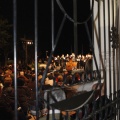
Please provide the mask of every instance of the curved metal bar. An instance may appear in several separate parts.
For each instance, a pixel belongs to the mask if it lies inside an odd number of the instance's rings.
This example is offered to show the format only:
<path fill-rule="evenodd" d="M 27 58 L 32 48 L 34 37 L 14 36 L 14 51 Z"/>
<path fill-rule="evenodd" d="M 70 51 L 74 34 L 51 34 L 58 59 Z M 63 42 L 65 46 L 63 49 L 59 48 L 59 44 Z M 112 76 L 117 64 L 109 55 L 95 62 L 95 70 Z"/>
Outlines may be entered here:
<path fill-rule="evenodd" d="M 88 22 L 91 17 L 93 13 L 94 1 L 95 0 L 92 0 L 92 7 L 91 12 L 87 19 L 85 21 L 81 22 L 77 22 L 67 14 L 67 13 L 63 7 L 60 1 L 58 0 L 56 0 L 57 3 L 59 7 L 65 16 L 72 22 L 78 24 L 85 24 L 83 23 Z"/>
<path fill-rule="evenodd" d="M 50 106 L 56 109 L 69 112 L 70 111 L 77 110 L 82 107 L 89 102 L 92 98 L 94 94 L 95 90 L 93 91 L 91 91 L 78 95 L 72 97 L 58 102 L 50 104 Z M 74 103 L 71 107 L 71 102 L 72 104 L 74 101 Z M 62 106 L 63 105 L 65 106 Z"/>

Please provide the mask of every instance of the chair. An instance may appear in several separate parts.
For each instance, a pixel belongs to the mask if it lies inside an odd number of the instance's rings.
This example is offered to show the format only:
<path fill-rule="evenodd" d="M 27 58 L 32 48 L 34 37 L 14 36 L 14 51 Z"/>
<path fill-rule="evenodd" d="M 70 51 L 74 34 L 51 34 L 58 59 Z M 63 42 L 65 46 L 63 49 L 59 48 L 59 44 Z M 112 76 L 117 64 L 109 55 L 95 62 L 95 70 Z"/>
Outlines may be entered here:
<path fill-rule="evenodd" d="M 66 95 L 64 91 L 65 90 L 63 90 L 59 87 L 54 87 L 56 88 L 49 89 L 44 91 L 44 96 L 45 104 L 45 108 L 49 109 L 48 110 L 47 116 L 49 116 L 49 114 L 52 114 L 55 118 L 55 114 L 61 114 L 61 110 L 55 108 L 50 106 L 50 104 L 52 104 L 66 99 Z"/>

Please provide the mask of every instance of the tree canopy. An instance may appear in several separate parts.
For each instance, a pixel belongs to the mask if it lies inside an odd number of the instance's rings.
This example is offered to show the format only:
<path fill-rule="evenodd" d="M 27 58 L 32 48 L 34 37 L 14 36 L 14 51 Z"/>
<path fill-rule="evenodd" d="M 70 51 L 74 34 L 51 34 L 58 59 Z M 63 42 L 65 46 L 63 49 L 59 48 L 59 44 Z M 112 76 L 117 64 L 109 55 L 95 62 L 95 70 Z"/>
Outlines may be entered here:
<path fill-rule="evenodd" d="M 13 42 L 11 32 L 10 32 L 12 25 L 10 25 L 7 19 L 0 18 L 0 46 L 1 52 L 0 50 L 0 55 L 3 55 L 1 56 L 0 57 L 2 60 L 4 56 L 5 60 L 5 64 L 6 64 L 8 56 L 8 55 L 12 50 L 13 52 L 13 46 L 12 48 L 13 44 L 12 46 Z"/>
<path fill-rule="evenodd" d="M 10 45 L 11 41 L 10 42 L 11 39 L 10 38 L 12 37 L 10 33 L 10 27 L 11 29 L 12 25 L 10 25 L 6 19 L 0 19 L 0 48 L 5 49 L 3 48 L 7 46 L 8 47 Z"/>

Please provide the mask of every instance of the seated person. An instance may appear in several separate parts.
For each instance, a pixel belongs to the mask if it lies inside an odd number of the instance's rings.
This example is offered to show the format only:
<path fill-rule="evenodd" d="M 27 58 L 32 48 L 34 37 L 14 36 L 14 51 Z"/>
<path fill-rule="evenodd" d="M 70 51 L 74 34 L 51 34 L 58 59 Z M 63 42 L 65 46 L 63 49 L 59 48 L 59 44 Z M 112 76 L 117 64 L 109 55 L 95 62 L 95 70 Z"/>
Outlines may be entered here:
<path fill-rule="evenodd" d="M 58 86 L 62 86 L 63 84 L 63 76 L 62 75 L 58 75 L 57 80 L 57 84 Z"/>
<path fill-rule="evenodd" d="M 75 79 L 73 83 L 76 84 L 74 83 L 79 83 L 81 81 L 80 76 L 80 74 L 79 73 L 75 73 Z"/>
<path fill-rule="evenodd" d="M 1 108 L 0 113 L 0 120 L 14 120 L 15 112 L 14 113 L 15 109 L 14 111 L 15 106 L 13 105 L 15 105 L 14 88 L 12 86 L 12 78 L 8 77 L 7 76 L 4 80 L 4 85 L 0 99 L 0 110 Z M 24 114 L 18 110 L 18 120 L 26 120 L 26 118 Z M 19 104 L 18 107 L 19 109 Z M 1 107 L 2 105 L 2 109 Z M 8 115 L 5 115 L 6 114 Z"/>
<path fill-rule="evenodd" d="M 25 115 L 26 117 L 27 115 L 27 114 L 30 102 L 31 102 L 31 91 L 26 85 L 25 87 L 25 83 L 24 79 L 23 79 L 20 77 L 18 77 L 17 80 L 17 84 L 18 88 L 16 89 L 18 89 L 17 94 L 18 92 L 18 100 L 19 104 L 23 111 Z"/>
<path fill-rule="evenodd" d="M 72 75 L 67 75 L 67 76 L 64 82 L 65 85 L 71 85 L 73 82 Z"/>

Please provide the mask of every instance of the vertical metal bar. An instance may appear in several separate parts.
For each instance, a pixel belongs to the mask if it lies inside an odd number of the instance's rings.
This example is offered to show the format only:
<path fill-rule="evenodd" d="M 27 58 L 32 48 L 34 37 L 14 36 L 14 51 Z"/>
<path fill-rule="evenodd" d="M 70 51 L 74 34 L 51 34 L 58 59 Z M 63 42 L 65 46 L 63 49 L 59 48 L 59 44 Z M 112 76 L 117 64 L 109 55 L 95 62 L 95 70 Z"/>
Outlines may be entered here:
<path fill-rule="evenodd" d="M 51 32 L 52 35 L 52 51 L 54 51 L 54 41 L 55 43 L 54 38 L 54 0 L 51 0 L 51 24 L 52 26 L 51 27 L 52 31 L 51 29 L 52 33 Z M 55 119 L 55 115 L 53 107 L 52 109 L 52 119 L 54 120 Z"/>
<path fill-rule="evenodd" d="M 105 5 L 105 0 L 103 0 L 103 13 L 104 27 L 104 66 L 105 64 L 104 69 L 104 74 L 105 88 L 105 95 L 107 93 L 106 84 L 107 84 L 106 79 L 106 44 L 107 46 L 106 41 L 106 25 L 105 12 L 106 12 L 105 7 L 106 3 Z"/>
<path fill-rule="evenodd" d="M 117 75 L 117 92 L 119 89 L 119 78 L 120 80 L 119 75 L 119 35 L 118 38 L 118 44 L 117 42 L 118 46 L 116 52 L 116 62 L 117 64 L 116 63 Z M 119 22 L 118 24 L 119 20 L 119 10 L 118 1 L 116 1 L 116 25 L 115 23 L 117 30 L 117 34 L 119 34 Z"/>
<path fill-rule="evenodd" d="M 119 54 L 118 41 L 117 42 L 118 38 L 116 36 L 116 44 L 117 44 L 115 58 L 115 64 L 116 62 L 115 67 L 115 73 L 116 71 L 115 80 L 116 82 L 115 83 L 116 97 L 117 99 L 118 95 L 118 83 L 119 79 L 118 72 L 118 60 L 119 62 L 118 57 L 119 56 L 118 52 Z M 118 36 L 118 12 L 117 8 L 118 10 L 117 5 L 117 1 L 115 0 L 114 3 L 114 10 L 115 16 L 115 20 L 114 20 L 115 22 L 114 25 L 115 23 L 116 33 Z M 117 106 L 118 106 L 118 105 L 117 104 Z"/>
<path fill-rule="evenodd" d="M 100 13 L 101 15 L 100 10 L 100 4 L 101 0 L 98 0 L 98 37 L 99 35 L 98 40 L 99 53 L 100 55 L 98 56 L 101 56 L 101 24 L 100 21 L 101 23 L 100 18 Z M 101 62 L 99 65 L 99 69 L 101 69 Z"/>
<path fill-rule="evenodd" d="M 77 0 L 73 0 L 73 17 L 75 22 L 74 23 L 74 52 L 77 57 L 78 54 L 78 44 L 77 31 Z"/>
<path fill-rule="evenodd" d="M 52 34 L 51 32 L 52 36 L 52 51 L 54 51 L 54 0 L 52 0 L 51 3 L 51 26 L 52 24 L 51 28 L 52 26 L 51 30 L 52 28 Z"/>
<path fill-rule="evenodd" d="M 34 16 L 35 20 L 35 80 L 36 94 L 36 120 L 40 119 L 39 118 L 39 113 L 38 100 L 38 66 L 37 53 L 38 45 L 37 47 L 38 39 L 38 26 L 37 28 L 38 24 L 38 19 L 37 12 L 38 8 L 37 10 L 38 6 L 37 8 L 38 2 L 39 1 L 35 0 L 34 6 L 35 8 L 34 7 L 35 11 L 34 15 L 36 16 Z"/>
<path fill-rule="evenodd" d="M 111 63 L 110 65 L 111 61 L 111 49 L 110 36 L 110 0 L 108 0 L 108 28 L 109 34 L 108 32 L 109 45 L 109 81 L 110 79 L 109 85 L 110 97 L 109 95 L 110 99 L 112 99 L 111 86 Z"/>
<path fill-rule="evenodd" d="M 118 60 L 119 67 L 118 65 L 119 72 L 118 70 L 118 79 L 119 77 L 118 82 L 118 91 L 120 88 L 120 36 L 119 37 L 119 43 L 118 41 L 119 45 L 118 52 L 119 50 L 118 56 L 119 54 L 118 58 L 119 62 Z M 120 0 L 117 0 L 118 12 L 118 34 L 120 35 L 120 4 Z M 118 111 L 119 115 L 118 113 L 118 119 L 120 119 L 120 108 Z M 118 97 L 120 94 L 120 92 L 118 92 Z M 120 102 L 118 106 L 119 108 L 120 106 Z"/>
<path fill-rule="evenodd" d="M 101 8 L 101 0 L 98 0 L 98 34 L 99 38 L 98 36 L 98 41 L 99 55 L 100 59 L 99 68 L 101 71 L 101 64 L 103 63 L 102 59 L 101 50 L 101 10 L 100 12 Z M 99 107 L 101 108 L 101 92 L 99 93 L 100 97 L 99 99 L 100 99 Z M 99 115 L 99 119 L 101 120 L 102 118 L 102 112 L 100 112 Z M 101 77 L 100 80 L 98 82 L 100 86 L 100 92 L 101 90 Z"/>
<path fill-rule="evenodd" d="M 119 48 L 117 48 L 116 51 L 116 72 L 117 76 L 116 81 L 117 79 L 116 84 L 116 98 L 119 98 L 119 87 L 118 89 L 119 83 Z M 118 113 L 117 118 L 118 120 L 119 116 L 119 109 L 117 111 L 117 115 Z M 119 106 L 120 104 L 118 102 L 117 107 L 118 108 L 119 108 Z"/>
<path fill-rule="evenodd" d="M 118 34 L 120 35 L 120 0 L 117 1 L 118 9 Z M 120 69 L 120 37 L 119 35 L 119 43 L 118 41 L 119 45 L 119 50 L 118 48 L 119 54 L 119 58 L 118 56 L 119 62 L 118 60 L 119 64 L 118 69 Z M 118 89 L 120 89 L 120 70 L 119 71 L 118 75 L 119 75 L 118 85 Z"/>
<path fill-rule="evenodd" d="M 94 19 L 94 14 L 92 14 L 92 24 L 91 22 L 92 26 L 92 43 L 91 43 L 94 47 L 94 30 L 95 26 Z M 96 107 L 95 101 L 93 101 L 92 104 L 93 106 L 92 113 L 96 112 L 95 111 L 95 105 Z M 94 0 L 92 0 L 92 7 L 94 5 Z M 95 115 L 91 118 L 96 119 L 96 115 Z M 94 95 L 94 100 L 95 100 L 95 93 Z M 93 58 L 95 56 L 93 53 Z M 93 50 L 95 49 L 92 50 L 94 54 L 94 52 Z M 90 8 L 92 9 L 94 8 Z M 94 12 L 94 11 L 93 10 L 93 12 Z M 96 64 L 97 64 L 97 63 L 96 62 Z M 97 69 L 98 71 L 98 68 Z"/>
<path fill-rule="evenodd" d="M 16 117 L 18 116 L 17 107 L 18 103 L 17 98 L 17 52 L 16 54 L 17 48 L 17 42 L 16 44 L 17 38 L 17 1 L 15 0 L 13 0 L 13 35 L 14 39 L 13 37 L 14 41 L 14 44 L 13 42 L 14 46 L 14 82 L 15 96 L 15 104 L 14 102 L 15 106 L 15 120 L 19 119 Z"/>
<path fill-rule="evenodd" d="M 104 84 L 105 89 L 104 90 L 106 96 L 107 92 L 107 86 L 106 88 L 107 84 L 107 80 L 106 71 L 106 66 L 107 62 L 105 61 L 107 61 L 106 56 L 106 44 L 107 46 L 106 41 L 106 19 L 105 15 L 106 17 L 105 11 L 106 13 L 105 5 L 106 7 L 106 3 L 105 0 L 103 0 L 103 15 L 104 19 L 103 17 L 104 21 L 104 66 L 105 64 L 104 69 L 104 80 L 105 86 Z M 105 119 L 106 119 L 108 115 L 107 112 L 108 114 L 108 107 L 105 112 L 104 120 Z M 107 103 L 107 100 L 105 100 L 105 103 Z"/>
<path fill-rule="evenodd" d="M 113 89 L 114 99 L 115 97 L 115 48 L 113 46 Z M 114 0 L 112 0 L 112 22 L 113 22 L 112 24 L 113 30 L 115 26 L 114 21 Z M 113 31 L 114 33 L 114 30 Z M 114 40 L 113 41 L 114 43 Z"/>
<path fill-rule="evenodd" d="M 114 94 L 113 99 L 117 98 L 116 97 L 116 93 L 115 88 L 116 83 L 115 80 L 115 48 L 113 46 L 113 96 Z M 114 31 L 114 26 L 115 28 L 114 19 L 114 0 L 112 0 L 112 23 L 113 33 Z M 112 41 L 114 42 L 114 40 Z M 114 37 L 114 36 L 113 35 L 113 37 Z M 115 43 L 113 43 L 113 44 L 114 44 Z"/>
<path fill-rule="evenodd" d="M 92 43 L 94 46 L 94 26 L 95 28 L 94 23 L 94 15 L 92 10 L 92 16 L 91 22 L 92 28 Z M 92 1 L 92 7 L 93 5 L 93 0 Z M 92 9 L 93 11 L 93 8 L 91 8 Z"/>

